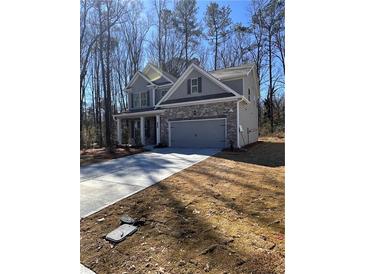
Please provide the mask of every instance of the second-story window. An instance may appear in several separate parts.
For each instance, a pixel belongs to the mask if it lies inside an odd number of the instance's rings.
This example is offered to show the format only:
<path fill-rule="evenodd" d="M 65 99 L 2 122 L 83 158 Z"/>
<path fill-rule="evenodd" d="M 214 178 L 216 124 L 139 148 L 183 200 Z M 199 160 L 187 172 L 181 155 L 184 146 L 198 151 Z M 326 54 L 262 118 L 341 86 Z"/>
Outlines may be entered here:
<path fill-rule="evenodd" d="M 191 93 L 198 93 L 198 78 L 192 78 L 191 81 Z"/>
<path fill-rule="evenodd" d="M 248 100 L 251 101 L 251 93 L 249 88 L 248 91 Z"/>
<path fill-rule="evenodd" d="M 166 95 L 166 94 L 168 90 L 162 90 L 161 93 L 161 98 Z"/>
<path fill-rule="evenodd" d="M 148 92 L 142 92 L 141 95 L 141 107 L 145 107 L 148 106 Z"/>
<path fill-rule="evenodd" d="M 133 107 L 135 108 L 139 108 L 141 105 L 140 97 L 140 93 L 134 93 L 133 96 Z"/>

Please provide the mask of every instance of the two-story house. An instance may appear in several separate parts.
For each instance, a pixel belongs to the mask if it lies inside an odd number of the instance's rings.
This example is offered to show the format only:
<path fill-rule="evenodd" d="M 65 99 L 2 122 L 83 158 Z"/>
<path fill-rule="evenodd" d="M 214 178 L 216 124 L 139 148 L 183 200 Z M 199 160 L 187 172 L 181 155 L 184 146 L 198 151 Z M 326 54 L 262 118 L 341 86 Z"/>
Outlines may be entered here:
<path fill-rule="evenodd" d="M 172 147 L 215 147 L 220 148 L 229 147 L 231 143 L 236 147 L 240 147 L 258 140 L 258 114 L 257 103 L 259 99 L 259 90 L 255 64 L 246 64 L 241 66 L 207 72 L 195 64 L 191 64 L 178 79 L 166 72 L 162 71 L 152 64 L 148 64 L 142 72 L 138 71 L 131 80 L 125 89 L 128 95 L 128 111 L 112 115 L 117 122 L 117 139 L 119 144 L 135 143 L 145 145 L 165 144 Z"/>

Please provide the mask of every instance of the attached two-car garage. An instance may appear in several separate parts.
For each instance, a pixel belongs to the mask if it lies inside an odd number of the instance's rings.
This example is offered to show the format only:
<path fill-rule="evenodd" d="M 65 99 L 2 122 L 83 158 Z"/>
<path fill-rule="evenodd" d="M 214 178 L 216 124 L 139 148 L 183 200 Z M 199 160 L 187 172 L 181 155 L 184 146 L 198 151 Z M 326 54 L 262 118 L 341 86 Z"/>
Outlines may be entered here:
<path fill-rule="evenodd" d="M 189 147 L 222 148 L 226 147 L 226 118 L 215 118 L 213 119 L 185 120 L 173 121 L 169 121 L 169 131 L 170 147 Z"/>

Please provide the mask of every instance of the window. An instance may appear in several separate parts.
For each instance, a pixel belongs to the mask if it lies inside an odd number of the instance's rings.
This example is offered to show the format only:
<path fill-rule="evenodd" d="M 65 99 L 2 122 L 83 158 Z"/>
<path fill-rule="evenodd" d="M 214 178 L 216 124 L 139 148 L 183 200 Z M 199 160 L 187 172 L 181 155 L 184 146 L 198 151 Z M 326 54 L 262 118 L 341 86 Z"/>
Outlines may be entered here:
<path fill-rule="evenodd" d="M 248 89 L 248 100 L 251 101 L 251 96 L 250 89 Z"/>
<path fill-rule="evenodd" d="M 163 97 L 164 96 L 165 96 L 168 90 L 166 89 L 162 90 L 156 90 L 155 103 L 156 105 Z"/>
<path fill-rule="evenodd" d="M 134 93 L 132 94 L 133 100 L 133 108 L 139 108 L 141 105 L 140 97 L 140 93 Z"/>
<path fill-rule="evenodd" d="M 194 78 L 192 79 L 191 80 L 191 93 L 198 93 L 198 78 Z"/>
<path fill-rule="evenodd" d="M 167 90 L 162 90 L 161 93 L 161 97 L 162 99 L 163 95 L 164 97 L 167 92 Z"/>
<path fill-rule="evenodd" d="M 142 92 L 141 95 L 141 107 L 145 107 L 148 106 L 148 96 L 147 92 Z"/>
<path fill-rule="evenodd" d="M 133 107 L 133 108 L 137 108 L 146 107 L 149 105 L 149 96 L 148 91 L 146 92 L 138 92 L 132 93 Z"/>

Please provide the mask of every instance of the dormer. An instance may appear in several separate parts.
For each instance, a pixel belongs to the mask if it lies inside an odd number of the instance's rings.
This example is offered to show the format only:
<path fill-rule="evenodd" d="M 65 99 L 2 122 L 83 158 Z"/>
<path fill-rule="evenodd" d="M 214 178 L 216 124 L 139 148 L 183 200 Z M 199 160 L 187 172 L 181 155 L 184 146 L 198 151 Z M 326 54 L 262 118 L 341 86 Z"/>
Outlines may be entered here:
<path fill-rule="evenodd" d="M 139 70 L 133 77 L 125 89 L 128 94 L 128 102 L 129 110 L 138 110 L 150 108 L 153 108 L 167 92 L 177 79 L 173 76 L 160 70 L 152 64 L 150 62 L 141 73 Z"/>

